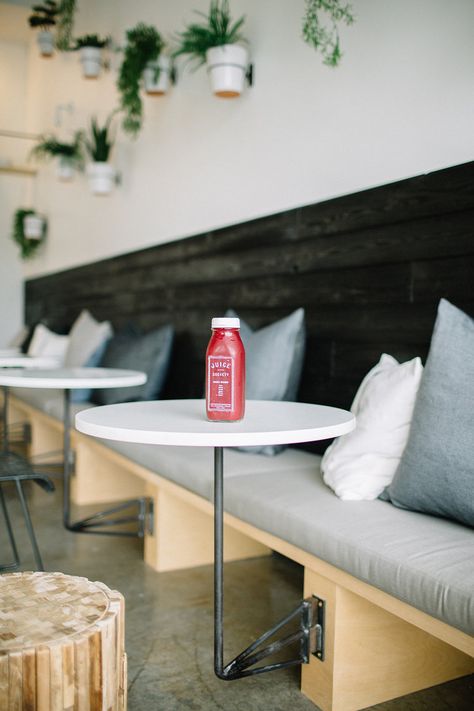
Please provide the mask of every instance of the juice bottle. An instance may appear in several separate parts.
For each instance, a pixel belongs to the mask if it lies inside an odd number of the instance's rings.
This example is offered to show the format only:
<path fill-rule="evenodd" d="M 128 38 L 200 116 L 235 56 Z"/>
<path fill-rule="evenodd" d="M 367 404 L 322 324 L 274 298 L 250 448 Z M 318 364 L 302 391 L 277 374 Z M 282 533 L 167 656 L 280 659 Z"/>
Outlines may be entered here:
<path fill-rule="evenodd" d="M 237 421 L 243 419 L 245 407 L 245 353 L 243 344 L 240 337 L 240 318 L 213 318 L 211 323 L 212 333 L 206 353 L 206 412 L 208 420 L 217 421 Z"/>

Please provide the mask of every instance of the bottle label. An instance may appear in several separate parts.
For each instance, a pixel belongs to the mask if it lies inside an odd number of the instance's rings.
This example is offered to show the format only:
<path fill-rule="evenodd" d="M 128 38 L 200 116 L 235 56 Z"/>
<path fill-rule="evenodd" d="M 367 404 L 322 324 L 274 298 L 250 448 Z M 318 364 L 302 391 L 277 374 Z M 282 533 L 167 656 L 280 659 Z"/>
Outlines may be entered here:
<path fill-rule="evenodd" d="M 234 377 L 234 358 L 230 356 L 208 356 L 208 361 L 207 365 L 208 369 L 208 410 L 218 412 L 233 411 L 234 407 L 234 389 L 233 385 Z"/>

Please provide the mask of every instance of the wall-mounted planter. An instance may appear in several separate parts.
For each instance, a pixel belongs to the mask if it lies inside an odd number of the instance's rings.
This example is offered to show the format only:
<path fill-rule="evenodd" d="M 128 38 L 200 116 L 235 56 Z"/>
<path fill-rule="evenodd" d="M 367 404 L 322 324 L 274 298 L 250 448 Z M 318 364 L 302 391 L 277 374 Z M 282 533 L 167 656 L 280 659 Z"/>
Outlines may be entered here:
<path fill-rule="evenodd" d="M 52 32 L 48 30 L 43 30 L 38 33 L 37 38 L 37 42 L 40 49 L 41 56 L 46 57 L 51 57 L 54 53 L 54 36 Z"/>
<path fill-rule="evenodd" d="M 149 62 L 146 67 L 143 73 L 145 93 L 148 95 L 164 95 L 169 89 L 171 78 L 171 59 L 167 56 L 160 56 L 156 62 Z"/>
<path fill-rule="evenodd" d="M 56 173 L 59 180 L 66 182 L 70 181 L 74 178 L 75 170 L 75 165 L 73 161 L 69 158 L 65 156 L 61 156 L 57 162 Z"/>
<path fill-rule="evenodd" d="M 240 45 L 231 44 L 210 48 L 206 53 L 207 66 L 213 93 L 217 96 L 224 98 L 232 98 L 237 97 L 242 93 L 247 72 L 248 62 L 248 53 L 246 49 Z"/>
<path fill-rule="evenodd" d="M 116 180 L 116 173 L 114 168 L 109 163 L 103 162 L 96 162 L 88 164 L 87 168 L 87 174 L 89 179 L 89 183 L 92 193 L 98 195 L 107 195 L 112 191 Z"/>
<path fill-rule="evenodd" d="M 100 47 L 86 46 L 80 48 L 80 61 L 82 66 L 83 76 L 86 78 L 96 78 L 99 76 L 102 65 L 102 51 Z"/>
<path fill-rule="evenodd" d="M 25 237 L 31 240 L 38 240 L 42 239 L 44 230 L 45 220 L 43 216 L 35 214 L 31 214 L 25 216 L 23 220 L 23 229 Z"/>

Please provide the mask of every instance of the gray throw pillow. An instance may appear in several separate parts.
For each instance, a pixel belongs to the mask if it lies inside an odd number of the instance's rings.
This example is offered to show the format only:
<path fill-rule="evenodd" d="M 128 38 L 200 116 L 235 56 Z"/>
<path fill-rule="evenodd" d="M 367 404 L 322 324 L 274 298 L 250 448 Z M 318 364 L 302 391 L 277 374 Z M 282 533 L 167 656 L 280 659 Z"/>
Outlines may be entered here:
<path fill-rule="evenodd" d="M 158 398 L 164 383 L 167 372 L 171 354 L 174 332 L 173 327 L 169 325 L 157 329 L 144 335 L 132 335 L 128 333 L 122 333 L 111 339 L 108 344 L 101 363 L 102 367 L 137 370 L 147 373 L 147 382 L 143 385 L 126 388 L 96 389 L 93 393 L 93 402 L 100 405 L 104 405 L 139 400 L 152 400 Z"/>
<path fill-rule="evenodd" d="M 442 298 L 439 307 L 428 357 L 417 398 L 408 442 L 393 481 L 381 497 L 389 500 L 398 507 L 452 519 L 474 527 L 474 320 Z"/>
<path fill-rule="evenodd" d="M 292 401 L 296 399 L 303 364 L 305 348 L 305 334 L 304 309 L 300 308 L 288 316 L 257 331 L 253 331 L 249 325 L 241 319 L 241 337 L 246 351 L 246 400 L 277 400 Z M 243 447 L 238 449 L 269 455 L 273 455 L 282 450 L 283 446 L 269 445 L 258 447 Z M 239 316 L 232 310 L 228 310 L 227 316 Z"/>

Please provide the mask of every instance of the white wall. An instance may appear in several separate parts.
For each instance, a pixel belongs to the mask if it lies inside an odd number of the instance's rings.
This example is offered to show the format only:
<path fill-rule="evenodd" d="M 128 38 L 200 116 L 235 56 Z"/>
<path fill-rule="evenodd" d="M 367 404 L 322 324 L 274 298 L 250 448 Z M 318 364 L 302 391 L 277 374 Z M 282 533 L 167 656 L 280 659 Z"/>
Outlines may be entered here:
<path fill-rule="evenodd" d="M 22 268 L 17 246 L 11 240 L 12 217 L 15 210 L 24 204 L 24 200 L 28 197 L 28 184 L 32 179 L 0 172 L 0 348 L 6 345 L 19 330 L 23 322 L 23 299 Z M 28 61 L 28 47 L 18 21 L 24 22 L 24 10 L 14 7 L 14 13 L 0 13 L 0 130 L 24 130 L 26 123 L 26 80 Z M 0 161 L 10 161 L 14 164 L 23 163 L 28 148 L 24 142 L 0 137 Z"/>
<path fill-rule="evenodd" d="M 474 159 L 474 100 L 473 81 L 474 59 L 474 2 L 467 0 L 352 0 L 357 22 L 342 31 L 343 62 L 337 70 L 323 66 L 320 56 L 300 40 L 304 0 L 232 0 L 233 15 L 245 14 L 255 68 L 255 86 L 234 102 L 217 99 L 210 94 L 205 71 L 180 73 L 178 86 L 166 98 L 145 98 L 145 125 L 136 142 L 120 135 L 114 161 L 123 173 L 123 183 L 110 198 L 90 196 L 84 177 L 70 185 L 58 183 L 50 166 L 42 169 L 36 188 L 37 207 L 47 212 L 50 220 L 49 240 L 42 254 L 24 268 L 26 276 L 34 276 L 136 249 L 455 164 Z M 60 130 L 85 124 L 93 111 L 103 118 L 116 103 L 115 70 L 97 81 L 82 80 L 76 54 L 43 61 L 32 51 L 29 74 L 28 115 L 30 131 L 51 127 L 55 105 L 73 102 L 76 110 Z M 125 30 L 141 20 L 154 23 L 164 35 L 179 29 L 195 8 L 207 10 L 208 0 L 100 0 L 80 0 L 76 32 L 99 31 L 121 39 Z"/>

